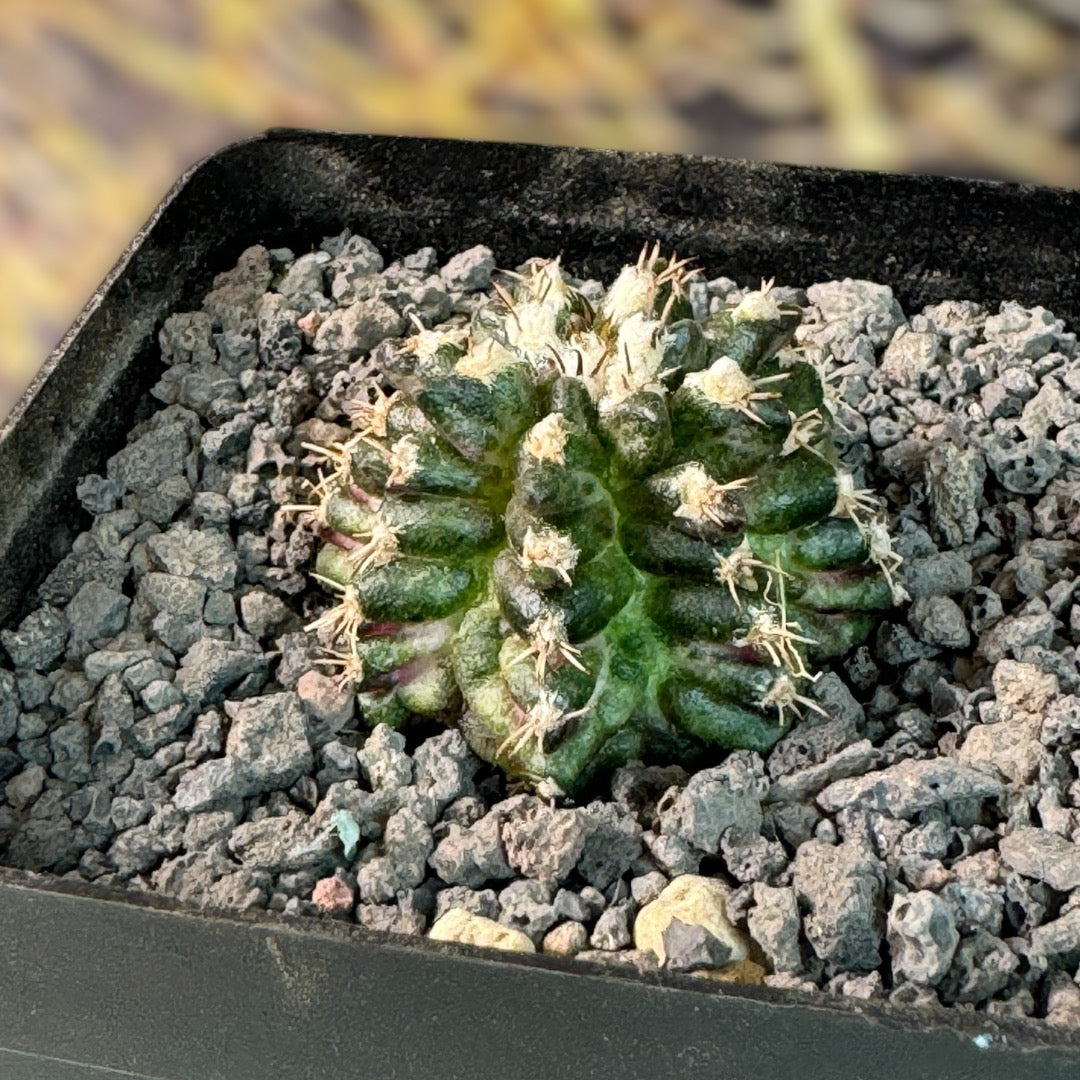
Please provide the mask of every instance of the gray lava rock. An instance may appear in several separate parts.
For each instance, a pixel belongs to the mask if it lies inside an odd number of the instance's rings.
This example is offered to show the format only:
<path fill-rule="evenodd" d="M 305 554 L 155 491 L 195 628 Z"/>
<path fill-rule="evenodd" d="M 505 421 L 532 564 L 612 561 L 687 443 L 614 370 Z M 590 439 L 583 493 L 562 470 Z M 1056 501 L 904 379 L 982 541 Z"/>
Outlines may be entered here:
<path fill-rule="evenodd" d="M 458 729 L 451 728 L 442 733 L 424 741 L 413 754 L 415 783 L 420 791 L 429 795 L 435 800 L 438 812 L 457 799 L 475 792 L 473 778 L 482 761 L 471 751 Z"/>
<path fill-rule="evenodd" d="M 579 812 L 585 831 L 585 838 L 576 866 L 578 872 L 591 886 L 604 890 L 613 882 L 621 878 L 640 858 L 643 848 L 643 830 L 638 821 L 630 814 L 610 803 L 595 801 Z"/>
<path fill-rule="evenodd" d="M 801 926 L 797 901 L 794 889 L 790 887 L 774 887 L 758 882 L 753 885 L 754 907 L 748 912 L 747 921 L 749 933 L 762 949 L 775 972 L 797 972 L 803 970 L 799 936 Z"/>
<path fill-rule="evenodd" d="M 722 941 L 705 927 L 697 924 L 688 924 L 676 917 L 671 919 L 663 931 L 662 939 L 665 956 L 663 967 L 668 971 L 685 972 L 723 967 L 731 960 L 732 952 L 730 945 Z M 594 931 L 593 940 L 594 949 L 605 947 L 596 942 L 597 935 Z M 605 911 L 601 921 L 610 913 Z"/>
<path fill-rule="evenodd" d="M 336 861 L 337 845 L 336 838 L 329 829 L 315 828 L 310 817 L 299 811 L 290 811 L 283 816 L 242 823 L 235 828 L 228 840 L 228 850 L 249 869 L 258 869 L 274 873 L 309 871 L 320 875 L 331 871 Z"/>
<path fill-rule="evenodd" d="M 108 479 L 139 495 L 149 494 L 166 479 L 182 472 L 185 460 L 191 449 L 188 427 L 182 421 L 158 425 L 107 460 L 106 469 Z"/>
<path fill-rule="evenodd" d="M 184 521 L 173 525 L 167 532 L 148 537 L 147 548 L 153 556 L 168 573 L 192 579 L 214 589 L 232 589 L 236 582 L 238 567 L 236 553 L 228 536 L 216 530 L 192 530 Z"/>
<path fill-rule="evenodd" d="M 332 352 L 341 355 L 351 361 L 372 349 L 383 340 L 400 335 L 406 328 L 405 320 L 394 308 L 381 299 L 360 299 L 348 307 L 331 313 L 319 327 L 314 344 L 317 352 Z"/>
<path fill-rule="evenodd" d="M 124 594 L 100 582 L 89 581 L 79 589 L 68 605 L 65 612 L 69 622 L 72 643 L 94 643 L 118 634 L 124 627 L 131 602 Z"/>
<path fill-rule="evenodd" d="M 71 720 L 53 730 L 49 738 L 49 744 L 53 759 L 50 771 L 60 779 L 81 782 L 90 779 L 90 727 L 83 720 Z"/>
<path fill-rule="evenodd" d="M 405 737 L 385 724 L 378 724 L 369 734 L 357 756 L 362 776 L 373 790 L 385 789 L 395 790 L 407 787 L 413 783 L 413 762 L 405 751 Z"/>
<path fill-rule="evenodd" d="M 592 948 L 607 951 L 613 951 L 626 948 L 632 944 L 632 905 L 626 901 L 612 905 L 602 912 L 597 921 L 589 940 Z"/>
<path fill-rule="evenodd" d="M 905 760 L 877 772 L 837 781 L 821 792 L 816 802 L 829 814 L 845 808 L 863 809 L 886 813 L 897 818 L 911 818 L 929 809 L 963 803 L 976 803 L 999 797 L 1003 791 L 1000 782 L 979 770 L 961 765 L 947 757 L 927 760 Z"/>
<path fill-rule="evenodd" d="M 586 827 L 579 809 L 555 809 L 534 796 L 520 796 L 513 800 L 514 805 L 503 804 L 504 821 L 501 834 L 509 865 L 526 877 L 554 881 L 561 884 L 567 880 L 581 856 L 585 844 Z"/>
<path fill-rule="evenodd" d="M 183 656 L 175 678 L 176 685 L 190 704 L 199 709 L 220 702 L 226 692 L 251 675 L 265 676 L 269 664 L 262 652 L 255 652 L 212 638 L 202 638 L 194 643 Z"/>
<path fill-rule="evenodd" d="M 939 988 L 942 1000 L 948 1003 L 980 1003 L 1005 987 L 1021 962 L 1005 942 L 980 929 L 970 936 L 962 938 L 956 949 L 950 970 L 941 982 Z"/>
<path fill-rule="evenodd" d="M 1046 960 L 1059 962 L 1067 966 L 1073 966 L 1080 962 L 1080 907 L 1073 907 L 1058 918 L 1035 928 L 1031 933 L 1031 953 Z"/>
<path fill-rule="evenodd" d="M 878 967 L 881 961 L 880 946 L 882 934 L 880 904 L 885 882 L 884 868 L 880 862 L 852 844 L 846 843 L 833 847 L 814 840 L 800 846 L 795 856 L 793 882 L 800 901 L 806 908 L 805 933 L 816 955 L 834 971 L 868 972 Z"/>
<path fill-rule="evenodd" d="M 449 825 L 446 836 L 438 843 L 430 859 L 430 864 L 441 879 L 449 884 L 464 885 L 473 888 L 480 888 L 489 881 L 511 878 L 515 873 L 509 865 L 501 840 L 502 814 L 492 810 L 472 826 L 466 827 L 453 823 Z"/>
<path fill-rule="evenodd" d="M 440 274 L 448 289 L 457 292 L 473 292 L 488 288 L 491 283 L 491 275 L 496 266 L 493 252 L 485 246 L 478 245 L 452 257 L 440 270 Z"/>
<path fill-rule="evenodd" d="M 552 903 L 554 889 L 551 883 L 534 880 L 515 880 L 501 890 L 498 895 L 500 906 L 499 922 L 524 932 L 535 944 L 539 945 L 545 932 L 553 926 L 557 920 Z"/>
<path fill-rule="evenodd" d="M 377 856 L 361 866 L 357 872 L 358 889 L 363 900 L 372 903 L 384 903 L 394 898 L 399 889 L 415 888 L 425 877 L 428 859 L 434 846 L 430 827 L 406 806 L 392 813 L 386 825 L 383 843 L 384 854 Z"/>
<path fill-rule="evenodd" d="M 212 320 L 206 312 L 188 312 L 170 315 L 166 318 L 159 336 L 162 357 L 167 364 L 185 364 L 189 363 L 210 364 L 215 362 L 216 356 L 212 342 Z"/>
<path fill-rule="evenodd" d="M 950 906 L 933 893 L 925 890 L 895 896 L 888 916 L 887 937 L 891 953 L 893 974 L 923 985 L 936 985 L 948 972 L 960 939 Z"/>
<path fill-rule="evenodd" d="M 452 886 L 441 890 L 436 894 L 434 915 L 436 920 L 450 910 L 460 908 L 489 919 L 498 920 L 500 907 L 497 895 L 493 889 L 476 890 L 461 886 Z"/>
<path fill-rule="evenodd" d="M 890 287 L 870 282 L 846 278 L 842 281 L 833 281 L 811 285 L 806 291 L 809 302 L 817 306 L 826 322 L 839 321 L 850 327 L 851 335 L 865 331 L 876 345 L 884 345 L 889 341 L 897 327 L 906 321 Z"/>
<path fill-rule="evenodd" d="M 1080 844 L 1045 829 L 1029 828 L 1019 828 L 1002 838 L 999 845 L 1000 854 L 1006 865 L 1024 876 L 1045 882 L 1053 889 L 1064 892 L 1080 888 Z"/>
<path fill-rule="evenodd" d="M 297 696 L 291 692 L 283 692 L 238 702 L 225 702 L 225 710 L 232 722 L 226 742 L 226 754 L 237 762 L 247 779 L 245 795 L 287 788 L 302 776 L 313 769 L 314 759 L 308 740 L 304 715 Z"/>
<path fill-rule="evenodd" d="M 981 518 L 981 502 L 986 474 L 986 462 L 978 447 L 961 449 L 949 441 L 933 447 L 926 456 L 923 467 L 930 512 L 930 521 L 938 537 L 949 547 L 954 548 L 973 541 Z"/>
<path fill-rule="evenodd" d="M 660 810 L 660 820 L 663 834 L 676 837 L 701 851 L 716 855 L 720 847 L 720 836 L 730 827 L 747 836 L 757 833 L 762 823 L 761 802 L 769 788 L 760 756 L 752 752 L 740 751 L 730 755 L 722 765 L 693 774 L 685 788 L 675 796 L 668 807 Z"/>
<path fill-rule="evenodd" d="M 971 562 L 958 552 L 947 551 L 915 559 L 907 560 L 901 569 L 901 580 L 913 599 L 954 596 L 963 593 L 973 585 L 973 573 Z"/>
<path fill-rule="evenodd" d="M 917 597 L 909 610 L 909 623 L 921 640 L 929 644 L 955 649 L 965 648 L 970 642 L 970 635 L 963 612 L 957 603 L 948 596 Z"/>
<path fill-rule="evenodd" d="M 44 670 L 48 668 L 63 654 L 68 635 L 68 622 L 62 613 L 46 605 L 25 617 L 16 631 L 0 630 L 0 640 L 15 666 Z"/>

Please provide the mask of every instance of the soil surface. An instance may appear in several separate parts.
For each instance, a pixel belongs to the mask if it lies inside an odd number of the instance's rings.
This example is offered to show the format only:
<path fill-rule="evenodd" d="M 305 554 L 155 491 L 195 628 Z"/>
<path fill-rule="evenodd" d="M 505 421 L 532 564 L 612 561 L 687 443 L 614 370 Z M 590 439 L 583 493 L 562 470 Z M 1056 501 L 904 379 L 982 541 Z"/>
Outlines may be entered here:
<path fill-rule="evenodd" d="M 478 247 L 441 263 L 430 247 L 388 266 L 370 241 L 343 232 L 305 256 L 253 247 L 218 281 L 200 311 L 174 314 L 160 333 L 163 373 L 124 448 L 77 486 L 89 526 L 39 589 L 39 607 L 0 637 L 0 863 L 160 894 L 197 906 L 349 919 L 389 933 L 435 936 L 766 984 L 1080 1026 L 1080 603 L 1073 603 L 1080 557 L 1080 365 L 1075 336 L 1047 310 L 1006 303 L 996 313 L 961 299 L 905 314 L 887 286 L 848 279 L 782 290 L 806 312 L 795 342 L 827 374 L 844 464 L 886 501 L 906 602 L 882 621 L 874 637 L 813 684 L 819 705 L 765 757 L 738 751 L 691 775 L 678 766 L 630 764 L 580 805 L 521 792 L 472 754 L 456 730 L 367 731 L 351 694 L 315 663 L 323 652 L 306 625 L 333 602 L 307 578 L 315 543 L 280 507 L 303 498 L 317 458 L 304 447 L 347 437 L 347 407 L 370 385 L 370 349 L 412 325 L 465 321 L 498 279 L 493 253 Z M 723 277 L 689 286 L 696 317 L 738 300 L 747 290 Z M 604 286 L 571 279 L 595 299 Z"/>

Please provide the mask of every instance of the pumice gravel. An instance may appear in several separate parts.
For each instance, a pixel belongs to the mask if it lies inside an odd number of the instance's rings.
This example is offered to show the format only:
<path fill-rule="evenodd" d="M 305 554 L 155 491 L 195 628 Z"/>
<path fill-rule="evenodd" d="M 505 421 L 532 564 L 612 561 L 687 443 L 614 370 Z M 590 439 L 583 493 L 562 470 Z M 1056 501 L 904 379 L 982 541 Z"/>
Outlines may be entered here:
<path fill-rule="evenodd" d="M 201 310 L 171 315 L 159 335 L 164 370 L 124 447 L 76 489 L 89 525 L 41 586 L 32 612 L 0 635 L 0 863 L 175 898 L 194 906 L 347 919 L 381 931 L 922 1006 L 945 1006 L 1080 1027 L 1080 602 L 1074 599 L 1080 555 L 1080 363 L 1075 336 L 1046 309 L 1005 302 L 995 311 L 959 298 L 905 314 L 888 286 L 850 279 L 775 289 L 804 313 L 793 344 L 825 374 L 844 467 L 886 502 L 898 584 L 910 599 L 883 615 L 873 636 L 807 688 L 815 704 L 766 754 L 740 749 L 699 770 L 630 761 L 585 798 L 545 797 L 519 787 L 473 753 L 455 728 L 366 726 L 352 690 L 323 665 L 316 633 L 307 630 L 334 602 L 308 579 L 317 543 L 282 507 L 302 501 L 322 447 L 348 438 L 350 412 L 377 374 L 371 351 L 416 326 L 452 331 L 512 281 L 484 246 L 441 260 L 427 247 L 387 266 L 373 242 L 343 231 L 307 254 L 253 247 L 217 279 Z M 685 286 L 696 320 L 737 304 L 752 290 L 702 275 Z M 605 283 L 567 278 L 595 306 Z"/>

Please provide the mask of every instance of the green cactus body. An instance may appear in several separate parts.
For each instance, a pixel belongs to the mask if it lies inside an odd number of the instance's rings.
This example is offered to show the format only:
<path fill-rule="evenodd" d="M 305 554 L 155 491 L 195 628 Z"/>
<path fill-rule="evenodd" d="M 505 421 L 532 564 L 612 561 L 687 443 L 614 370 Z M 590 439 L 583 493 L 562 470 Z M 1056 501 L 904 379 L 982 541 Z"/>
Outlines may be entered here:
<path fill-rule="evenodd" d="M 392 395 L 376 391 L 352 440 L 323 451 L 335 470 L 316 487 L 319 503 L 299 508 L 324 538 L 315 576 L 338 593 L 339 603 L 316 621 L 344 678 L 356 682 L 368 721 L 400 725 L 413 715 L 439 716 L 457 723 L 475 752 L 515 776 L 571 794 L 599 771 L 645 755 L 689 762 L 706 747 L 769 749 L 803 708 L 816 708 L 804 692 L 813 663 L 841 653 L 867 636 L 875 614 L 900 598 L 883 517 L 838 465 L 818 374 L 809 364 L 775 357 L 799 321 L 764 287 L 701 326 L 684 317 L 686 264 L 660 260 L 656 248 L 623 271 L 596 312 L 564 281 L 557 262 L 536 263 L 514 292 L 478 310 L 468 334 L 421 330 L 385 356 Z"/>

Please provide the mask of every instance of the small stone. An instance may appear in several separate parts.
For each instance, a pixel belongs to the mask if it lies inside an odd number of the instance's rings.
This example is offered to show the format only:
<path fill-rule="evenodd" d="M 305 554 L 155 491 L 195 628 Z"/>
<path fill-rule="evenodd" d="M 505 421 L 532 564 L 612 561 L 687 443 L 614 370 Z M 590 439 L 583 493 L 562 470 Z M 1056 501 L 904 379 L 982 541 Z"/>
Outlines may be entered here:
<path fill-rule="evenodd" d="M 901 324 L 896 330 L 884 352 L 878 368 L 878 377 L 885 386 L 896 385 L 918 389 L 925 387 L 927 375 L 936 364 L 939 344 L 938 334 L 931 332 L 916 332 Z"/>
<path fill-rule="evenodd" d="M 204 607 L 207 590 L 206 584 L 188 577 L 158 572 L 149 572 L 140 579 L 138 589 L 138 601 L 147 604 L 152 611 L 191 617 L 200 617 Z"/>
<path fill-rule="evenodd" d="M 749 933 L 761 948 L 775 972 L 797 972 L 803 969 L 799 937 L 801 925 L 797 901 L 794 889 L 790 887 L 774 887 L 758 882 L 753 885 L 754 907 L 748 912 L 747 921 Z"/>
<path fill-rule="evenodd" d="M 1006 781 L 1019 784 L 1028 784 L 1037 777 L 1044 752 L 1039 736 L 1040 718 L 1036 715 L 1021 715 L 994 723 L 976 724 L 968 732 L 956 757 L 961 763 L 978 768 L 992 775 L 999 775 Z"/>
<path fill-rule="evenodd" d="M 1058 475 L 1062 465 L 1061 454 L 1055 442 L 1044 438 L 1031 438 L 1021 441 L 1012 436 L 997 435 L 986 441 L 984 447 L 988 466 L 1006 491 L 1023 494 L 1041 494 L 1052 480 Z"/>
<path fill-rule="evenodd" d="M 207 760 L 181 776 L 173 797 L 174 805 L 183 813 L 191 814 L 210 810 L 229 809 L 239 805 L 247 793 L 250 786 L 247 776 L 236 759 L 229 757 Z"/>
<path fill-rule="evenodd" d="M 124 485 L 117 481 L 93 473 L 81 478 L 76 487 L 76 495 L 83 509 L 94 515 L 108 513 L 114 511 L 125 490 Z"/>
<path fill-rule="evenodd" d="M 247 779 L 246 795 L 287 788 L 302 776 L 312 770 L 314 761 L 308 738 L 304 715 L 297 694 L 290 692 L 283 692 L 237 702 L 226 702 L 224 708 L 232 722 L 226 743 L 226 753 L 236 761 Z"/>
<path fill-rule="evenodd" d="M 809 302 L 817 306 L 825 322 L 837 321 L 848 325 L 852 336 L 866 330 L 875 345 L 883 346 L 889 341 L 897 327 L 904 323 L 904 315 L 890 287 L 846 277 L 843 281 L 833 281 L 811 285 L 806 291 Z"/>
<path fill-rule="evenodd" d="M 429 939 L 516 952 L 535 953 L 537 948 L 525 933 L 461 908 L 453 908 L 435 921 L 427 935 Z"/>
<path fill-rule="evenodd" d="M 337 876 L 331 876 L 319 880 L 315 885 L 312 896 L 313 903 L 323 912 L 329 914 L 343 914 L 351 911 L 355 901 L 352 887 L 344 880 Z"/>
<path fill-rule="evenodd" d="M 981 519 L 980 508 L 986 473 L 986 462 L 978 447 L 961 449 L 951 443 L 943 443 L 932 448 L 925 458 L 923 467 L 930 510 L 930 520 L 936 534 L 949 547 L 954 548 L 973 541 Z"/>
<path fill-rule="evenodd" d="M 643 833 L 643 840 L 655 864 L 670 877 L 688 874 L 696 874 L 700 866 L 703 856 L 701 852 L 694 848 L 679 836 L 671 835 L 657 835 L 650 830 Z"/>
<path fill-rule="evenodd" d="M 436 919 L 454 908 L 460 908 L 496 921 L 500 909 L 497 895 L 493 889 L 476 890 L 461 886 L 450 886 L 439 891 L 435 898 L 435 915 Z"/>
<path fill-rule="evenodd" d="M 435 799 L 438 813 L 457 799 L 473 794 L 475 789 L 473 778 L 482 763 L 469 747 L 461 733 L 456 728 L 451 728 L 426 740 L 418 746 L 413 756 L 416 788 Z"/>
<path fill-rule="evenodd" d="M 1073 907 L 1058 918 L 1035 928 L 1031 933 L 1031 952 L 1038 957 L 1072 966 L 1080 962 L 1080 907 Z"/>
<path fill-rule="evenodd" d="M 310 817 L 298 811 L 290 811 L 284 815 L 240 823 L 234 830 L 228 840 L 228 850 L 248 868 L 265 870 L 271 873 L 302 871 L 321 874 L 330 869 L 334 862 L 336 853 L 336 839 L 326 830 L 316 828 Z"/>
<path fill-rule="evenodd" d="M 867 738 L 847 746 L 818 764 L 810 764 L 781 776 L 771 784 L 766 797 L 766 803 L 795 803 L 812 797 L 825 788 L 839 780 L 851 777 L 860 777 L 866 774 L 881 760 L 882 754 Z"/>
<path fill-rule="evenodd" d="M 727 918 L 726 903 L 731 890 L 717 879 L 693 875 L 684 875 L 673 879 L 654 901 L 641 908 L 634 922 L 633 941 L 636 948 L 653 954 L 662 966 L 667 960 L 664 935 L 674 918 L 687 925 L 701 927 L 729 951 L 729 963 L 745 959 L 747 955 L 747 945 L 737 929 Z"/>
<path fill-rule="evenodd" d="M 249 675 L 265 676 L 268 661 L 261 652 L 256 653 L 213 638 L 202 638 L 194 643 L 184 654 L 175 678 L 176 685 L 189 703 L 200 709 L 219 702 L 229 690 L 233 689 Z"/>
<path fill-rule="evenodd" d="M 999 844 L 999 851 L 1005 864 L 1024 876 L 1045 882 L 1052 888 L 1062 892 L 1080 889 L 1080 845 L 1046 829 L 1030 828 L 1019 828 L 1003 837 Z"/>
<path fill-rule="evenodd" d="M 1000 782 L 981 771 L 944 758 L 923 760 L 905 760 L 877 772 L 838 781 L 828 786 L 817 798 L 818 804 L 829 814 L 847 807 L 883 812 L 897 818 L 911 818 L 929 809 L 959 803 L 976 803 L 999 796 L 1002 791 Z"/>
<path fill-rule="evenodd" d="M 393 899 L 400 889 L 414 888 L 422 882 L 426 873 L 427 861 L 434 847 L 430 827 L 408 807 L 402 807 L 390 816 L 384 832 L 384 854 L 373 858 L 358 869 L 357 880 L 360 895 L 367 902 L 381 903 Z"/>
<path fill-rule="evenodd" d="M 395 309 L 381 299 L 359 299 L 348 307 L 332 312 L 319 327 L 314 344 L 316 352 L 335 352 L 350 361 L 354 361 L 384 340 L 401 334 L 405 328 L 405 321 Z"/>
<path fill-rule="evenodd" d="M 499 892 L 500 913 L 499 921 L 524 932 L 535 943 L 542 941 L 543 935 L 557 920 L 552 903 L 554 889 L 552 884 L 533 880 L 515 880 Z"/>
<path fill-rule="evenodd" d="M 950 970 L 941 982 L 939 988 L 942 1000 L 948 1003 L 978 1003 L 986 1000 L 1004 988 L 1021 962 L 1005 943 L 982 930 L 976 930 L 973 935 L 961 939 L 956 949 Z"/>
<path fill-rule="evenodd" d="M 959 938 L 950 906 L 929 890 L 895 896 L 888 915 L 887 934 L 894 974 L 921 985 L 936 985 L 949 971 Z"/>
<path fill-rule="evenodd" d="M 295 617 L 293 611 L 284 601 L 262 589 L 256 588 L 240 597 L 240 610 L 243 626 L 253 637 L 260 641 L 271 639 L 280 634 Z"/>
<path fill-rule="evenodd" d="M 484 245 L 478 245 L 452 257 L 440 270 L 440 274 L 448 289 L 457 292 L 474 292 L 488 288 L 491 283 L 491 275 L 495 267 L 494 253 Z"/>
<path fill-rule="evenodd" d="M 581 856 L 585 844 L 586 826 L 578 809 L 555 809 L 532 796 L 523 796 L 505 815 L 501 833 L 508 864 L 526 877 L 565 883 Z"/>
<path fill-rule="evenodd" d="M 22 620 L 17 630 L 0 630 L 0 640 L 15 666 L 43 670 L 47 669 L 63 654 L 68 635 L 68 622 L 62 613 L 46 606 L 35 611 Z"/>
<path fill-rule="evenodd" d="M 668 879 L 660 871 L 651 871 L 643 875 L 632 878 L 630 882 L 631 897 L 639 908 L 653 901 L 661 893 L 668 883 Z"/>
<path fill-rule="evenodd" d="M 43 790 L 46 778 L 46 772 L 43 767 L 35 763 L 31 763 L 15 776 L 7 782 L 5 789 L 6 796 L 10 805 L 17 810 L 24 809 L 36 800 Z"/>
<path fill-rule="evenodd" d="M 997 702 L 1008 710 L 1016 709 L 1028 713 L 1043 713 L 1059 693 L 1058 679 L 1051 673 L 1043 671 L 1034 665 L 1005 659 L 997 663 L 993 671 L 992 682 Z"/>
<path fill-rule="evenodd" d="M 567 919 L 584 923 L 590 922 L 604 909 L 605 903 L 601 893 L 599 905 L 592 905 L 583 897 L 567 888 L 559 888 L 553 901 L 553 909 L 557 918 L 562 919 Z"/>
<path fill-rule="evenodd" d="M 131 741 L 138 753 L 144 756 L 150 755 L 175 740 L 190 727 L 195 711 L 185 704 L 179 703 L 169 706 L 134 723 L 131 729 Z"/>
<path fill-rule="evenodd" d="M 588 947 L 589 943 L 589 935 L 585 926 L 581 922 L 569 921 L 560 924 L 547 932 L 543 939 L 542 950 L 545 954 L 564 956 L 574 956 Z"/>
<path fill-rule="evenodd" d="M 631 905 L 625 902 L 610 906 L 601 914 L 589 939 L 591 946 L 595 949 L 613 951 L 628 947 L 632 942 L 631 925 Z M 665 937 L 665 946 L 669 943 Z"/>
<path fill-rule="evenodd" d="M 150 682 L 140 693 L 140 699 L 149 713 L 157 713 L 171 706 L 182 704 L 183 700 L 183 695 L 172 682 L 161 679 Z"/>
<path fill-rule="evenodd" d="M 296 685 L 296 693 L 306 713 L 312 721 L 311 731 L 314 741 L 323 742 L 342 730 L 354 716 L 355 706 L 355 693 L 332 677 L 316 670 L 310 670 L 302 675 Z"/>
<path fill-rule="evenodd" d="M 729 828 L 747 836 L 757 834 L 762 822 L 761 801 L 769 789 L 760 756 L 752 752 L 740 751 L 730 755 L 722 765 L 695 773 L 660 816 L 663 833 L 675 836 L 701 851 L 711 854 L 718 854 L 721 835 Z"/>
<path fill-rule="evenodd" d="M 216 530 L 192 530 L 182 521 L 170 527 L 169 531 L 149 537 L 146 543 L 149 551 L 167 572 L 177 576 L 190 578 L 211 588 L 229 590 L 236 584 L 237 560 L 235 551 L 228 536 Z"/>
<path fill-rule="evenodd" d="M 1055 347 L 1058 335 L 1064 331 L 1064 323 L 1054 318 L 1052 313 L 1040 306 L 1029 309 L 1014 301 L 1003 301 L 998 314 L 989 316 L 986 320 L 984 334 L 987 341 L 999 344 L 1011 355 L 1028 360 L 1039 359 Z"/>
<path fill-rule="evenodd" d="M 958 552 L 947 551 L 915 559 L 907 560 L 902 567 L 902 582 L 913 599 L 954 596 L 965 592 L 973 585 L 973 574 L 971 562 Z"/>
<path fill-rule="evenodd" d="M 665 953 L 664 968 L 670 971 L 691 972 L 703 969 L 718 969 L 728 965 L 731 955 L 730 947 L 701 925 L 683 923 L 679 918 L 672 918 L 663 932 L 663 944 Z"/>
<path fill-rule="evenodd" d="M 182 472 L 185 460 L 191 449 L 187 425 L 178 421 L 161 425 L 151 430 L 108 459 L 106 469 L 108 478 L 128 490 L 140 495 L 150 494 L 165 480 Z"/>
<path fill-rule="evenodd" d="M 51 772 L 60 779 L 81 782 L 90 779 L 90 728 L 83 720 L 72 720 L 55 729 L 49 737 L 49 744 L 53 759 Z"/>
<path fill-rule="evenodd" d="M 359 769 L 355 748 L 337 740 L 333 740 L 320 746 L 317 757 L 319 770 L 316 778 L 320 788 L 341 780 L 358 779 Z"/>
<path fill-rule="evenodd" d="M 949 597 L 939 596 L 921 597 L 914 600 L 908 614 L 910 624 L 920 639 L 928 644 L 957 649 L 965 648 L 970 642 L 970 634 L 962 611 L 957 603 Z"/>
<path fill-rule="evenodd" d="M 877 968 L 880 963 L 881 926 L 878 907 L 884 889 L 885 873 L 880 862 L 848 842 L 835 846 L 809 840 L 797 850 L 793 866 L 793 882 L 798 898 L 807 911 L 804 921 L 806 936 L 816 955 L 836 971 L 866 972 Z"/>
<path fill-rule="evenodd" d="M 363 777 L 373 790 L 385 789 L 394 790 L 411 785 L 413 781 L 413 767 L 411 759 L 405 752 L 405 737 L 385 724 L 378 724 L 369 734 L 357 756 Z"/>

